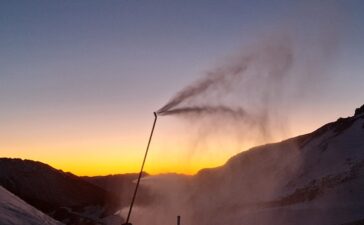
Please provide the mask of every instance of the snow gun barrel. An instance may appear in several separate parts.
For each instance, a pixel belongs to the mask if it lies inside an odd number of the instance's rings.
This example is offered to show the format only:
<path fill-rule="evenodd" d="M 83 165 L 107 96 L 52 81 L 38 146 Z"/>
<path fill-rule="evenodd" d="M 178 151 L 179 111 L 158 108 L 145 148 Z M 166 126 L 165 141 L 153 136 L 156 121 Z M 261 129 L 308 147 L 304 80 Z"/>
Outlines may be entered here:
<path fill-rule="evenodd" d="M 149 149 L 149 148 L 154 131 L 154 130 L 156 123 L 158 114 L 155 112 L 153 112 L 155 118 L 153 124 L 149 139 L 145 153 L 144 157 L 139 174 L 138 178 L 133 195 L 129 210 L 126 221 L 123 225 L 132 225 L 129 222 L 132 210 L 136 197 L 139 185 L 142 175 L 144 167 L 147 157 Z"/>

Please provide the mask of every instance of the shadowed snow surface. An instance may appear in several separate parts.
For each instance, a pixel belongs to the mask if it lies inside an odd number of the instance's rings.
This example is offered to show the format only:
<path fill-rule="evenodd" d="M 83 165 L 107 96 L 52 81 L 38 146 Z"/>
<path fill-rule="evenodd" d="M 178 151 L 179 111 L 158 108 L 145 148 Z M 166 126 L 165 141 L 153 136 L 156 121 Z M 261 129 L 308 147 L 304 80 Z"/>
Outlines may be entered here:
<path fill-rule="evenodd" d="M 3 225 L 63 225 L 63 224 L 51 218 L 28 204 L 2 187 L 0 185 L 0 224 Z"/>

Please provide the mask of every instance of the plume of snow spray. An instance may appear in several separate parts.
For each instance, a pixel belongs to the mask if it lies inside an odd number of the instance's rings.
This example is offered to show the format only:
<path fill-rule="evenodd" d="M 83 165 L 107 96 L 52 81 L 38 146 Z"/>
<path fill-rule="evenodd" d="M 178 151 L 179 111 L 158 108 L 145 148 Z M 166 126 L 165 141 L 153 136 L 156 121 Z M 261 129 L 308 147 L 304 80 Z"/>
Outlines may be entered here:
<path fill-rule="evenodd" d="M 156 112 L 161 116 L 176 116 L 198 121 L 207 132 L 213 132 L 222 126 L 234 127 L 240 142 L 254 138 L 267 139 L 272 133 L 276 134 L 284 129 L 291 104 L 295 106 L 301 100 L 303 95 L 315 92 L 327 75 L 323 70 L 335 48 L 335 32 L 326 34 L 327 28 L 324 33 L 320 33 L 308 41 L 302 36 L 279 36 L 259 41 L 249 49 L 245 49 L 226 63 L 209 72 L 201 79 L 182 89 Z M 183 223 L 192 225 L 223 224 L 269 224 L 277 218 L 274 210 L 266 213 L 259 203 L 268 201 L 278 197 L 285 189 L 290 178 L 297 176 L 297 172 L 304 162 L 295 142 L 286 141 L 278 151 L 285 154 L 276 154 L 277 151 L 266 151 L 269 145 L 259 147 L 253 152 L 234 157 L 226 164 L 218 168 L 201 171 L 195 176 L 161 175 L 142 180 L 142 185 L 149 189 L 151 193 L 157 200 L 149 205 L 139 206 L 135 211 L 135 224 L 147 224 L 152 225 L 173 223 L 177 215 L 181 215 Z M 332 13 L 324 14 L 319 10 L 319 16 L 321 23 L 323 15 L 329 15 L 323 20 L 332 24 Z M 277 164 L 281 165 L 280 170 L 276 172 Z M 244 221 L 248 216 L 250 216 L 250 222 Z M 256 216 L 256 212 L 260 212 L 262 216 Z M 330 27 L 323 23 L 324 28 Z"/>
<path fill-rule="evenodd" d="M 290 41 L 285 38 L 281 38 L 260 42 L 249 50 L 243 52 L 229 60 L 229 62 L 208 73 L 201 79 L 184 88 L 173 97 L 161 108 L 157 111 L 158 115 L 164 116 L 171 115 L 192 119 L 198 118 L 201 125 L 201 119 L 214 119 L 215 123 L 209 122 L 201 126 L 213 131 L 210 126 L 216 126 L 219 121 L 224 121 L 224 124 L 218 124 L 219 128 L 223 129 L 230 125 L 231 121 L 234 125 L 240 131 L 249 129 L 252 136 L 260 137 L 266 139 L 270 136 L 272 126 L 277 127 L 281 120 L 275 115 L 276 109 L 279 106 L 283 91 L 291 80 L 292 76 L 290 72 L 294 62 L 294 50 Z"/>
<path fill-rule="evenodd" d="M 256 66 L 264 67 L 266 74 L 259 74 L 264 76 L 272 83 L 280 82 L 286 75 L 293 61 L 292 56 L 293 56 L 292 49 L 287 43 L 278 42 L 264 46 L 259 49 L 245 55 L 239 56 L 234 62 L 208 73 L 205 77 L 183 89 L 174 96 L 167 104 L 156 112 L 160 115 L 194 115 L 219 114 L 227 116 L 231 116 L 236 118 L 249 117 L 249 114 L 244 107 L 219 104 L 214 104 L 211 98 L 216 95 L 225 96 L 233 92 L 243 79 L 249 77 Z M 200 104 L 199 99 L 203 99 L 205 103 Z"/>

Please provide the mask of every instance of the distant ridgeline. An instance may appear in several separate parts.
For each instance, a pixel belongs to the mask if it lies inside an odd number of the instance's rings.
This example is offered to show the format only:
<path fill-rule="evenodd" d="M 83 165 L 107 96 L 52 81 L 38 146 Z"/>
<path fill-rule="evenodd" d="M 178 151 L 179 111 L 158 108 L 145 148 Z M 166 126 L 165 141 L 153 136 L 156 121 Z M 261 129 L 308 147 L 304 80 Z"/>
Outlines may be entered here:
<path fill-rule="evenodd" d="M 356 109 L 355 112 L 355 116 L 359 115 L 364 113 L 364 105 L 360 106 L 362 107 Z"/>

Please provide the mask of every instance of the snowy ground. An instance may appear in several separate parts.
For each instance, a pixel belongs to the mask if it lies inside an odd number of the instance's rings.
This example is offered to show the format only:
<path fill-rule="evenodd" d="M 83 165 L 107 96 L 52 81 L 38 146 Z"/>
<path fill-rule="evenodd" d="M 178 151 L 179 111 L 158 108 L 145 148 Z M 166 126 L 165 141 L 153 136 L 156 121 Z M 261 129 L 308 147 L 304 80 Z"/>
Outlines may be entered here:
<path fill-rule="evenodd" d="M 28 204 L 2 187 L 0 185 L 0 224 L 3 225 L 61 225 L 63 224 L 51 218 Z"/>

